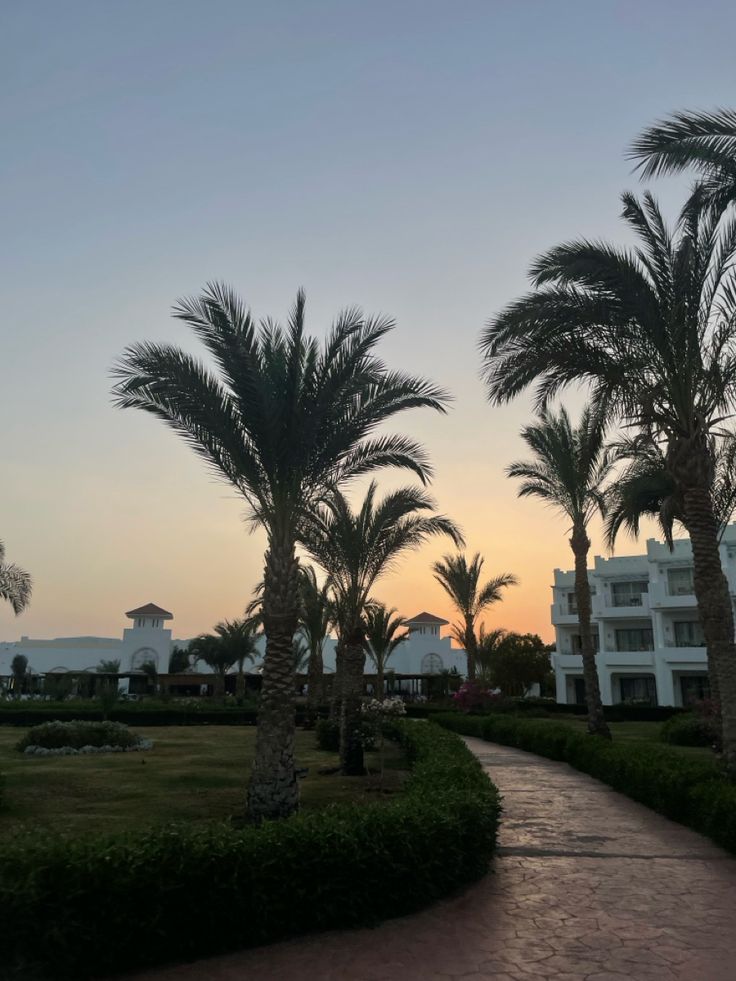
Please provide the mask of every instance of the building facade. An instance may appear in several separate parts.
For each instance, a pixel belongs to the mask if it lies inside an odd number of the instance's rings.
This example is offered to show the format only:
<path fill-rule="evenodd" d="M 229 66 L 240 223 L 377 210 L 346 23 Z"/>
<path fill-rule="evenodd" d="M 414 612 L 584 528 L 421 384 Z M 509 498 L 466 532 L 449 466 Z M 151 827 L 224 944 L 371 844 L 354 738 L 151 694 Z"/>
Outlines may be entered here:
<path fill-rule="evenodd" d="M 187 648 L 189 640 L 173 640 L 168 624 L 173 618 L 172 614 L 152 602 L 125 613 L 132 625 L 123 631 L 122 638 L 108 638 L 83 636 L 42 640 L 25 637 L 13 642 L 0 642 L 0 678 L 10 678 L 12 659 L 19 653 L 27 658 L 29 671 L 34 675 L 40 675 L 96 671 L 101 661 L 119 661 L 120 673 L 138 672 L 144 662 L 152 662 L 160 675 L 168 671 L 170 653 L 174 645 Z M 440 637 L 441 628 L 448 622 L 429 613 L 421 613 L 407 622 L 410 637 L 394 651 L 386 667 L 387 672 L 410 676 L 433 675 L 454 669 L 462 674 L 465 670 L 464 650 L 452 649 L 450 637 Z M 333 672 L 335 667 L 335 639 L 327 638 L 323 658 L 326 672 Z M 262 666 L 266 641 L 260 637 L 254 663 L 247 666 L 246 671 L 257 672 Z M 199 661 L 195 671 L 206 674 L 211 673 L 211 668 Z M 374 669 L 367 657 L 365 672 L 372 675 Z"/>
<path fill-rule="evenodd" d="M 649 539 L 645 555 L 605 558 L 596 555 L 589 577 L 592 595 L 592 624 L 603 704 L 637 702 L 658 705 L 684 706 L 709 695 L 706 650 L 693 589 L 692 549 L 689 539 L 675 540 L 673 551 L 664 543 Z M 556 653 L 552 655 L 558 703 L 584 702 L 580 633 L 574 589 L 574 573 L 555 569 L 551 615 L 556 637 Z M 736 523 L 726 527 L 720 547 L 722 565 L 727 577 L 732 597 L 736 597 Z"/>

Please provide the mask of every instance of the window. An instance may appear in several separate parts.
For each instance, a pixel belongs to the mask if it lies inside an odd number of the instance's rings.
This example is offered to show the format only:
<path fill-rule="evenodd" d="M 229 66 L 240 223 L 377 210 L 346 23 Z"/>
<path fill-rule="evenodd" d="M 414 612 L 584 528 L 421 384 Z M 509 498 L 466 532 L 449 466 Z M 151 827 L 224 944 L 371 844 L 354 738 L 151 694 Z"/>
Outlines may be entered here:
<path fill-rule="evenodd" d="M 688 706 L 697 701 L 701 701 L 710 698 L 710 690 L 709 679 L 707 675 L 691 676 L 681 676 L 680 682 L 683 706 Z"/>
<path fill-rule="evenodd" d="M 705 640 L 701 624 L 696 621 L 683 621 L 674 623 L 675 635 L 675 647 L 705 647 Z"/>
<path fill-rule="evenodd" d="M 653 632 L 652 628 L 625 628 L 616 630 L 616 650 L 620 652 L 635 651 L 649 651 L 653 650 Z"/>
<path fill-rule="evenodd" d="M 692 595 L 694 591 L 693 580 L 693 569 L 690 567 L 668 569 L 668 593 L 673 596 L 684 595 Z"/>
<path fill-rule="evenodd" d="M 617 607 L 642 606 L 643 602 L 642 595 L 648 593 L 648 581 L 643 580 L 641 581 L 636 581 L 616 582 L 612 583 L 612 606 Z"/>
<path fill-rule="evenodd" d="M 567 614 L 578 614 L 577 599 L 576 594 L 573 592 L 569 592 L 567 595 Z"/>
<path fill-rule="evenodd" d="M 646 703 L 650 705 L 657 705 L 656 686 L 655 678 L 651 675 L 643 675 L 645 676 L 625 677 L 621 677 L 619 682 L 620 686 L 621 702 L 631 702 Z"/>
<path fill-rule="evenodd" d="M 441 656 L 435 653 L 429 653 L 422 658 L 421 665 L 421 673 L 432 675 L 439 674 L 444 668 L 443 662 Z"/>
<path fill-rule="evenodd" d="M 582 654 L 582 640 L 580 634 L 572 634 L 572 652 L 575 654 Z M 600 649 L 600 640 L 598 630 L 594 629 L 592 632 L 594 649 L 597 653 Z"/>

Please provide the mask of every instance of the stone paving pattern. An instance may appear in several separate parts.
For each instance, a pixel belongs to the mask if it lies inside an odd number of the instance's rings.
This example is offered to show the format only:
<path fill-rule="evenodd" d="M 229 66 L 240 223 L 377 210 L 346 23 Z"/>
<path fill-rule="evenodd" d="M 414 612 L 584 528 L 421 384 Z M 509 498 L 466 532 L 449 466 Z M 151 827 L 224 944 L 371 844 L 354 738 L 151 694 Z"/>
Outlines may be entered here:
<path fill-rule="evenodd" d="M 566 766 L 514 749 L 466 739 L 504 795 L 501 846 L 491 874 L 465 892 L 416 915 L 389 921 L 375 929 L 328 933 L 138 975 L 128 981 L 435 981 L 547 981 L 675 981 L 736 981 L 736 861 L 700 835 L 670 821 Z"/>

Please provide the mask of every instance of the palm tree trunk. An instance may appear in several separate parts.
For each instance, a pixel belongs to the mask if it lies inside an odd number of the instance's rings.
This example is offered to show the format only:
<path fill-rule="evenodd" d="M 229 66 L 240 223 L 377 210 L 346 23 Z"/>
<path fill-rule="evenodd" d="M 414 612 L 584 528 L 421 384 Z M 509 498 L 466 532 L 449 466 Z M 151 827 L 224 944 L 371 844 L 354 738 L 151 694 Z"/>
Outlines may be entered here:
<path fill-rule="evenodd" d="M 220 671 L 215 671 L 214 688 L 214 700 L 219 704 L 224 704 L 225 694 L 225 675 Z"/>
<path fill-rule="evenodd" d="M 376 692 L 375 696 L 378 700 L 383 701 L 385 684 L 384 674 L 383 659 L 379 657 L 376 669 Z"/>
<path fill-rule="evenodd" d="M 466 619 L 465 632 L 465 642 L 467 666 L 467 680 L 472 681 L 476 680 L 476 649 L 477 647 L 474 626 L 470 620 Z"/>
<path fill-rule="evenodd" d="M 241 665 L 240 663 L 236 680 L 236 701 L 238 705 L 242 705 L 244 700 L 245 692 L 245 676 L 242 663 Z"/>
<path fill-rule="evenodd" d="M 588 733 L 611 740 L 611 732 L 605 719 L 601 696 L 591 626 L 591 615 L 592 609 L 590 587 L 588 578 L 587 563 L 590 542 L 584 524 L 575 524 L 570 542 L 575 557 L 575 590 L 580 630 L 583 673 L 588 714 Z"/>
<path fill-rule="evenodd" d="M 340 635 L 335 651 L 335 670 L 332 681 L 329 714 L 330 719 L 335 720 L 339 720 L 342 701 L 342 690 L 344 659 L 344 646 Z"/>
<path fill-rule="evenodd" d="M 365 651 L 361 631 L 353 631 L 346 643 L 343 656 L 342 694 L 340 718 L 340 755 L 342 772 L 346 775 L 364 776 L 365 770 L 362 737 L 362 729 L 361 706 L 364 682 Z"/>
<path fill-rule="evenodd" d="M 308 707 L 313 710 L 318 708 L 321 704 L 323 699 L 323 659 L 320 651 L 316 650 L 311 654 L 308 667 L 308 680 L 307 703 Z"/>
<path fill-rule="evenodd" d="M 709 679 L 712 699 L 721 718 L 723 754 L 726 765 L 731 773 L 736 774 L 736 645 L 734 641 L 734 623 L 729 584 L 722 567 L 718 538 L 718 525 L 713 512 L 711 494 L 707 488 L 689 488 L 684 493 L 686 526 L 690 536 L 693 554 L 694 590 L 707 648 Z"/>
<path fill-rule="evenodd" d="M 293 637 L 298 625 L 299 603 L 298 563 L 293 537 L 283 533 L 278 541 L 272 538 L 266 556 L 262 612 L 266 641 L 261 694 L 258 716 L 255 756 L 247 800 L 247 810 L 250 819 L 257 823 L 264 819 L 285 818 L 298 809 L 298 788 L 295 771 L 294 752 L 295 726 Z"/>
<path fill-rule="evenodd" d="M 736 774 L 736 649 L 733 611 L 728 581 L 723 571 L 719 547 L 719 526 L 714 512 L 712 492 L 713 464 L 712 455 L 706 439 L 696 436 L 689 439 L 681 439 L 670 444 L 667 455 L 667 465 L 682 494 L 685 525 L 690 537 L 693 555 L 693 575 L 695 595 L 706 644 L 710 690 L 716 711 L 720 715 L 724 761 L 731 774 Z"/>

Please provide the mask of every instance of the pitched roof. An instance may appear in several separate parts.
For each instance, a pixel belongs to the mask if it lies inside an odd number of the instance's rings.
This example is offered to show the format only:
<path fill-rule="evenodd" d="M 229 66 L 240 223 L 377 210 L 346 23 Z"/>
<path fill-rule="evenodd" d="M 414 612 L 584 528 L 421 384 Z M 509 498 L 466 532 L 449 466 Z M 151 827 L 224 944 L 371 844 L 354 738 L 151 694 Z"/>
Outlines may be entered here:
<path fill-rule="evenodd" d="M 173 619 L 173 614 L 165 610 L 153 603 L 149 602 L 143 606 L 127 612 L 125 615 L 130 618 L 134 618 L 138 616 L 156 616 L 165 619 Z"/>
<path fill-rule="evenodd" d="M 427 612 L 422 612 L 414 617 L 406 620 L 406 624 L 419 623 L 428 623 L 444 625 L 448 624 L 449 621 L 446 620 Z"/>

